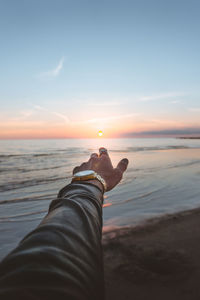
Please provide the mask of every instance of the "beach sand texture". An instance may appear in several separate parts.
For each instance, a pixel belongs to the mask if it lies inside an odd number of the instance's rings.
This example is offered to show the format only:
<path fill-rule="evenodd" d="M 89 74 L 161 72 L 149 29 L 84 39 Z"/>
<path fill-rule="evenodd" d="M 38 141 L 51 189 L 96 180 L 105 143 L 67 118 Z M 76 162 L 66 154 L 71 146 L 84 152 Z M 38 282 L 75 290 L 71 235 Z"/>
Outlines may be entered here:
<path fill-rule="evenodd" d="M 155 219 L 155 220 L 134 228 L 128 228 L 105 233 L 103 237 L 105 278 L 106 286 L 106 300 L 120 300 L 124 299 L 129 300 L 163 299 L 180 300 L 195 300 L 200 299 L 200 208 L 186 212 Z"/>

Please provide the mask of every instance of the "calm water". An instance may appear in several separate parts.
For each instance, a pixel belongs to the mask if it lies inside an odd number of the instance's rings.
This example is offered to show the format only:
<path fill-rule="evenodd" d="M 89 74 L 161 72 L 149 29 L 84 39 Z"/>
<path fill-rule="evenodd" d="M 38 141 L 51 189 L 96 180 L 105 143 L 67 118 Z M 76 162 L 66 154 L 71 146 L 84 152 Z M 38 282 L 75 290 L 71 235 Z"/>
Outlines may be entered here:
<path fill-rule="evenodd" d="M 122 158 L 127 157 L 130 162 L 129 167 L 120 185 L 105 195 L 104 216 L 104 230 L 125 225 L 134 225 L 153 217 L 169 213 L 186 210 L 200 206 L 200 140 L 160 139 L 90 139 L 86 140 L 52 140 L 0 141 L 0 226 L 0 259 L 9 252 L 19 241 L 24 235 L 37 226 L 47 211 L 50 201 L 55 198 L 60 188 L 69 183 L 73 168 L 89 158 L 90 153 L 98 151 L 99 146 L 104 146 L 108 149 L 114 165 Z"/>

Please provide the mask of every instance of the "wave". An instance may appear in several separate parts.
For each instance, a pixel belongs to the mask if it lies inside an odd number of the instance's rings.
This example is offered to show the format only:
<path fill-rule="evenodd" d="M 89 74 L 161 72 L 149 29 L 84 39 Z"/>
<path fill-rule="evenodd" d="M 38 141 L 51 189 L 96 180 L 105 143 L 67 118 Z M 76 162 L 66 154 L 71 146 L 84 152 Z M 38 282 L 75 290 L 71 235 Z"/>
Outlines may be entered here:
<path fill-rule="evenodd" d="M 200 149 L 200 147 L 189 146 L 179 145 L 181 146 L 173 145 L 170 145 L 166 146 L 155 146 L 137 147 L 129 147 L 125 149 L 113 149 L 108 151 L 111 152 L 124 152 L 126 153 L 133 152 L 152 151 L 169 150 L 193 149 Z"/>
<path fill-rule="evenodd" d="M 0 201 L 0 205 L 6 204 L 19 203 L 30 201 L 32 202 L 35 201 L 52 201 L 55 197 L 56 199 L 57 192 L 57 190 L 55 193 L 47 194 L 43 195 L 35 196 L 20 198 L 5 200 Z"/>
<path fill-rule="evenodd" d="M 40 168 L 27 169 L 16 167 L 6 168 L 0 169 L 0 173 L 7 172 L 13 171 L 12 172 L 26 173 L 28 172 L 28 173 L 36 171 L 37 172 L 46 170 L 50 170 L 62 168 L 66 166 L 65 164 L 65 166 L 61 165 L 57 166 L 55 166 Z"/>
<path fill-rule="evenodd" d="M 55 178 L 56 177 L 49 178 L 43 179 L 45 178 L 39 178 L 35 179 L 25 180 L 18 182 L 9 182 L 8 184 L 0 185 L 0 192 L 6 192 L 4 191 L 14 190 L 27 187 L 38 185 L 42 185 L 47 184 L 51 182 L 55 182 L 66 179 L 71 178 L 71 176 L 61 176 L 63 177 L 59 177 Z"/>
<path fill-rule="evenodd" d="M 200 160 L 192 160 L 188 162 L 184 162 L 180 164 L 176 164 L 166 167 L 169 168 L 178 168 L 190 166 L 200 164 Z"/>
<path fill-rule="evenodd" d="M 41 221 L 42 217 L 41 216 L 30 218 L 30 215 L 26 220 L 22 215 L 21 219 L 15 219 L 15 218 L 13 219 L 8 217 L 8 219 L 3 220 L 2 221 L 0 217 L 0 223 L 21 223 L 25 224 L 27 222 L 32 222 Z"/>
<path fill-rule="evenodd" d="M 5 221 L 3 222 L 7 221 L 10 221 L 12 219 L 16 219 L 26 216 L 39 215 L 37 214 L 45 213 L 47 212 L 46 208 L 45 210 L 30 212 L 20 214 L 12 215 L 8 216 L 0 217 L 0 222 Z"/>
<path fill-rule="evenodd" d="M 28 153 L 24 154 L 2 154 L 0 155 L 0 159 L 9 158 L 18 158 L 33 157 L 38 157 L 53 156 L 57 154 L 58 153 L 53 153 L 49 152 L 51 153 L 47 153 L 33 154 L 26 154 Z"/>
<path fill-rule="evenodd" d="M 77 147 L 75 148 L 59 149 L 52 151 L 54 152 L 48 151 L 50 152 L 34 153 L 25 153 L 19 154 L 15 153 L 9 154 L 0 154 L 0 159 L 11 158 L 32 158 L 45 157 L 58 156 L 62 156 L 63 154 L 70 155 L 78 154 L 79 155 L 84 154 L 88 154 L 88 149 L 80 148 L 81 147 Z"/>
<path fill-rule="evenodd" d="M 83 155 L 88 154 L 88 152 L 92 152 L 97 150 L 92 148 L 86 149 L 80 148 L 76 147 L 78 148 L 68 148 L 64 150 L 60 149 L 53 151 L 55 152 L 41 153 L 35 153 L 15 154 L 0 154 L 0 159 L 11 158 L 30 158 L 49 157 L 53 156 L 74 155 L 74 154 Z M 130 147 L 119 149 L 110 149 L 109 152 L 131 152 L 150 151 L 171 150 L 188 149 L 200 149 L 200 145 L 189 145 L 191 146 L 185 145 L 163 145 L 161 146 L 144 146 Z"/>

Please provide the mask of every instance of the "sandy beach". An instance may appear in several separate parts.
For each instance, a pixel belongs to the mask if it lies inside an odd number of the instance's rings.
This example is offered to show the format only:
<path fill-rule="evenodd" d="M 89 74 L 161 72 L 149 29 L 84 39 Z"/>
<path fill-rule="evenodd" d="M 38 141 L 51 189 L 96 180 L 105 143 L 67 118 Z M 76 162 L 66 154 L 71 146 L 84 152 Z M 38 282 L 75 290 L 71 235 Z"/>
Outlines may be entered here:
<path fill-rule="evenodd" d="M 185 212 L 154 219 L 142 225 L 133 228 L 129 227 L 109 232 L 103 234 L 104 261 L 106 290 L 107 300 L 118 300 L 125 299 L 144 300 L 148 299 L 195 300 L 200 299 L 200 234 L 199 230 L 200 226 L 200 209 L 196 209 Z"/>

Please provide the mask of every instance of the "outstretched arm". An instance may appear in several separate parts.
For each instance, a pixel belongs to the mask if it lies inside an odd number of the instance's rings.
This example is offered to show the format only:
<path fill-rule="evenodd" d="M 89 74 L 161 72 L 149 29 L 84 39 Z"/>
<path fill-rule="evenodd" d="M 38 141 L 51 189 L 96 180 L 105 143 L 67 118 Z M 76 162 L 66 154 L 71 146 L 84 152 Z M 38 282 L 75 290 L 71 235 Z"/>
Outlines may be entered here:
<path fill-rule="evenodd" d="M 102 214 L 103 190 L 100 182 L 95 180 L 80 182 L 73 182 L 62 189 L 59 193 L 57 199 L 53 200 L 50 205 L 48 214 L 37 228 L 26 236 L 20 243 L 17 248 L 10 253 L 0 264 L 0 299 L 18 299 L 22 300 L 26 299 L 35 300 L 43 299 L 47 300 L 56 299 L 60 300 L 64 299 L 77 300 L 104 299 L 103 269 L 101 243 L 102 227 Z M 108 190 L 112 189 L 120 180 L 124 171 L 127 167 L 128 162 L 126 159 L 121 161 L 115 170 L 106 151 L 101 155 L 93 154 L 88 161 L 75 168 L 74 172 L 90 169 L 94 170 L 103 177 L 107 184 Z"/>

